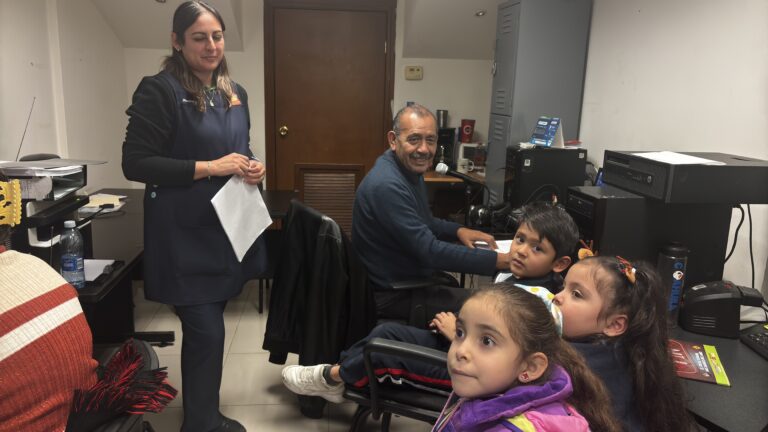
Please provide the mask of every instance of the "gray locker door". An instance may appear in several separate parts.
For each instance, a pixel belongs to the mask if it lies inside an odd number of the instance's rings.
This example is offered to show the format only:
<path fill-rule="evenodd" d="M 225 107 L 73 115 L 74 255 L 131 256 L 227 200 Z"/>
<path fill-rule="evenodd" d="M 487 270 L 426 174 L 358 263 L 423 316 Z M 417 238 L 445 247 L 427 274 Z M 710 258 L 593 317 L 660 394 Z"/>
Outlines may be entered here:
<path fill-rule="evenodd" d="M 515 82 L 520 12 L 521 3 L 517 2 L 509 2 L 498 6 L 496 41 L 494 65 L 494 74 L 492 90 L 491 113 L 511 116 L 512 112 L 512 103 L 514 96 L 514 86 Z"/>
<path fill-rule="evenodd" d="M 578 139 L 591 18 L 592 0 L 522 0 L 515 76 L 511 139 L 516 140 L 529 139 L 539 116 L 561 117 L 564 139 Z"/>
<path fill-rule="evenodd" d="M 503 198 L 503 194 L 506 163 L 506 150 L 509 138 L 511 117 L 495 114 L 491 114 L 489 124 L 489 140 L 487 148 L 486 169 L 486 184 L 489 194 L 488 201 L 489 205 L 494 205 L 501 202 Z"/>

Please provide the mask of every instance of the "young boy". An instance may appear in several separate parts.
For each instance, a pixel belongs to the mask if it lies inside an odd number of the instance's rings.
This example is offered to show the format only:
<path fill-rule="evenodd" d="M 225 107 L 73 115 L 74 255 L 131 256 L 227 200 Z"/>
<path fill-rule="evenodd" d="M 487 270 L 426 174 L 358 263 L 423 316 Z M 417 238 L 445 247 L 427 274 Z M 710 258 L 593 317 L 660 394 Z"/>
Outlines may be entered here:
<path fill-rule="evenodd" d="M 554 293 L 561 291 L 563 278 L 559 275 L 571 265 L 571 257 L 578 242 L 578 229 L 572 218 L 561 208 L 548 203 L 538 202 L 523 206 L 519 225 L 510 249 L 511 256 L 510 273 L 505 273 L 496 279 L 532 286 L 542 286 Z M 339 403 L 343 401 L 344 383 L 360 388 L 366 386 L 368 382 L 363 359 L 363 349 L 369 340 L 375 337 L 406 342 L 447 352 L 455 332 L 455 317 L 453 312 L 442 312 L 437 314 L 430 324 L 434 330 L 422 329 L 397 323 L 385 323 L 375 327 L 367 337 L 359 341 L 340 355 L 341 362 L 335 365 L 289 366 L 282 370 L 284 384 L 294 393 L 322 397 L 329 401 Z M 375 356 L 371 357 L 379 380 L 387 379 L 396 384 L 404 384 L 445 394 L 450 393 L 451 381 L 446 368 L 426 365 L 420 362 L 389 356 Z"/>

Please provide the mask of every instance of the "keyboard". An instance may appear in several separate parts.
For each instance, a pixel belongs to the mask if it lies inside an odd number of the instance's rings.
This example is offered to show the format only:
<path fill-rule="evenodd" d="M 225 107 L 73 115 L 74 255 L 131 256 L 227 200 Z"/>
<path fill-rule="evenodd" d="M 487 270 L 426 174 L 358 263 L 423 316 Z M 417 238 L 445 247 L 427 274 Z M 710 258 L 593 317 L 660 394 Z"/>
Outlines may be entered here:
<path fill-rule="evenodd" d="M 767 360 L 768 360 L 768 328 L 767 330 L 763 324 L 759 324 L 740 336 L 741 341 Z"/>

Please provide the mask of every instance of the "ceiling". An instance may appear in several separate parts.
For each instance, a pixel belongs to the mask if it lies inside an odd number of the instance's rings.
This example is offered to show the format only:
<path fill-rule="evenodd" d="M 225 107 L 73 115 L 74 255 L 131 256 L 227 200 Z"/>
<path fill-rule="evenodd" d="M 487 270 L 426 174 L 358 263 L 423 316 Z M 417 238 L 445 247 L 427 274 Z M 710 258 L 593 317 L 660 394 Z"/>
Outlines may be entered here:
<path fill-rule="evenodd" d="M 405 22 L 404 35 L 403 57 L 420 57 L 431 58 L 492 60 L 495 38 L 497 7 L 503 0 L 403 0 Z M 474 15 L 479 10 L 485 10 L 486 14 L 480 18 Z"/>
<path fill-rule="evenodd" d="M 164 4 L 153 0 L 130 0 L 126 1 L 106 0 L 91 0 L 113 30 L 125 48 L 143 48 L 170 49 L 171 31 L 173 12 L 184 0 L 166 0 Z M 205 0 L 219 11 L 226 26 L 226 50 L 243 51 L 241 18 L 242 0 Z"/>
<path fill-rule="evenodd" d="M 493 59 L 497 5 L 504 0 L 401 0 L 399 13 L 405 14 L 404 29 L 403 57 L 459 59 Z M 114 31 L 125 47 L 165 49 L 170 47 L 170 30 L 173 12 L 183 0 L 166 0 L 165 4 L 153 0 L 91 0 Z M 244 0 L 206 0 L 218 9 L 227 25 L 227 50 L 243 51 L 242 7 Z M 482 17 L 476 17 L 475 12 L 482 9 L 488 13 Z"/>

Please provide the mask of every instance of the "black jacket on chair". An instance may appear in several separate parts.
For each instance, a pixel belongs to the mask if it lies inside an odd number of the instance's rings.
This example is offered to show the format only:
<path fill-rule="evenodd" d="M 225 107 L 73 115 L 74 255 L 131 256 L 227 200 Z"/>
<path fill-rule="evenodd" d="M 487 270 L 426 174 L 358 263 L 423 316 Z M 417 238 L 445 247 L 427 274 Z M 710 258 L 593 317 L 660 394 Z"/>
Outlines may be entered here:
<path fill-rule="evenodd" d="M 337 362 L 340 352 L 368 334 L 375 324 L 376 316 L 372 294 L 366 285 L 368 276 L 352 250 L 350 243 L 334 221 L 293 199 L 287 217 L 285 239 L 275 273 L 263 349 L 270 351 L 270 362 L 284 365 L 288 352 L 299 354 L 299 364 L 306 365 Z"/>

